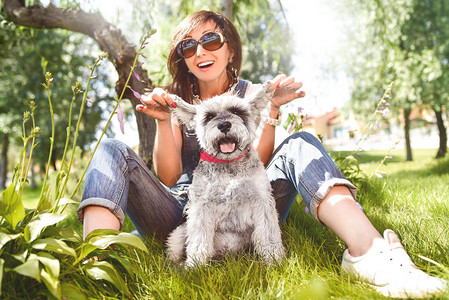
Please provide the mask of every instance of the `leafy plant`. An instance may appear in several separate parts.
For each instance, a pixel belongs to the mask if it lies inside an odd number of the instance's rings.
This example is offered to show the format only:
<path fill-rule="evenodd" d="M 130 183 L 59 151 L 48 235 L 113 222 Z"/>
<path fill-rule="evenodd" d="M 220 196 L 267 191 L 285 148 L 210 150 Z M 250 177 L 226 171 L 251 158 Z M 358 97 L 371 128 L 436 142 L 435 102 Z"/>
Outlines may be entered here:
<path fill-rule="evenodd" d="M 35 209 L 25 210 L 22 199 L 23 189 L 27 181 L 27 175 L 31 165 L 31 160 L 35 146 L 35 139 L 40 130 L 35 124 L 34 113 L 36 106 L 34 102 L 30 101 L 30 111 L 24 113 L 22 125 L 23 148 L 19 162 L 14 171 L 12 182 L 0 195 L 0 296 L 2 296 L 2 283 L 10 283 L 26 278 L 45 284 L 47 297 L 61 299 L 69 294 L 72 296 L 75 291 L 78 296 L 85 299 L 85 295 L 71 284 L 62 280 L 65 276 L 69 277 L 76 273 L 83 275 L 87 274 L 91 279 L 107 281 L 125 295 L 131 295 L 118 268 L 126 270 L 131 275 L 130 260 L 116 254 L 121 251 L 101 251 L 113 245 L 120 246 L 129 246 L 148 252 L 147 248 L 140 238 L 132 234 L 110 230 L 96 230 L 90 233 L 84 241 L 74 229 L 63 224 L 69 214 L 66 209 L 69 205 L 78 204 L 73 199 L 87 170 L 87 166 L 72 193 L 69 197 L 65 197 L 67 185 L 74 159 L 75 148 L 80 126 L 80 122 L 87 100 L 87 94 L 92 80 L 96 78 L 94 72 L 106 57 L 106 54 L 101 54 L 91 68 L 91 73 L 83 96 L 77 124 L 70 159 L 66 159 L 69 147 L 73 104 L 81 91 L 82 85 L 79 81 L 72 87 L 73 95 L 68 121 L 66 143 L 61 166 L 53 183 L 47 183 L 53 147 L 50 148 L 49 158 L 39 201 Z M 52 122 L 52 135 L 49 140 L 53 146 L 54 136 L 54 123 L 51 98 L 51 87 L 53 80 L 51 73 L 47 72 L 43 85 L 47 92 Z M 122 92 L 94 150 L 91 154 L 90 162 L 113 116 L 117 112 L 124 93 Z M 147 43 L 146 41 L 155 31 L 148 34 L 141 40 L 141 44 L 130 71 L 125 89 L 134 70 L 139 55 Z M 99 261 L 92 258 L 100 256 L 107 260 Z M 27 125 L 30 121 L 31 125 L 27 132 Z"/>

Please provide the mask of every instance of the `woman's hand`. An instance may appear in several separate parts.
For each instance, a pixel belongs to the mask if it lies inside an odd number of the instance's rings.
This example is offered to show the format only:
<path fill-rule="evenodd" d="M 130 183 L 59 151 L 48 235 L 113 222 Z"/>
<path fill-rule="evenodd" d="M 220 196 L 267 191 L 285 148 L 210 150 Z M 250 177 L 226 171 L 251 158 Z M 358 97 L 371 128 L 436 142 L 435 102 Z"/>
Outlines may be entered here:
<path fill-rule="evenodd" d="M 173 100 L 167 92 L 160 88 L 155 88 L 151 93 L 147 94 L 143 94 L 140 100 L 143 103 L 136 106 L 136 110 L 144 113 L 160 121 L 165 121 L 170 119 L 171 114 L 170 110 L 168 106 L 174 104 Z"/>
<path fill-rule="evenodd" d="M 271 100 L 271 109 L 279 109 L 280 106 L 290 102 L 295 99 L 304 97 L 306 93 L 302 91 L 298 91 L 302 86 L 302 82 L 296 82 L 294 77 L 289 77 L 284 74 L 277 75 L 272 81 L 272 86 L 275 90 L 274 94 Z"/>

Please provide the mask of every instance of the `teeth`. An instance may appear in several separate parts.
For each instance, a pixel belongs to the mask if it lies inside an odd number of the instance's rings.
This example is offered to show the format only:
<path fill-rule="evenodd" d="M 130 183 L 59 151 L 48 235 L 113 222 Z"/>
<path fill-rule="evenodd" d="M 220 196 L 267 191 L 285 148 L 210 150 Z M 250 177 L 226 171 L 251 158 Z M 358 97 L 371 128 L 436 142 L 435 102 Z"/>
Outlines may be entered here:
<path fill-rule="evenodd" d="M 211 61 L 207 62 L 205 62 L 198 64 L 198 67 L 202 68 L 205 67 L 212 65 L 214 63 Z"/>

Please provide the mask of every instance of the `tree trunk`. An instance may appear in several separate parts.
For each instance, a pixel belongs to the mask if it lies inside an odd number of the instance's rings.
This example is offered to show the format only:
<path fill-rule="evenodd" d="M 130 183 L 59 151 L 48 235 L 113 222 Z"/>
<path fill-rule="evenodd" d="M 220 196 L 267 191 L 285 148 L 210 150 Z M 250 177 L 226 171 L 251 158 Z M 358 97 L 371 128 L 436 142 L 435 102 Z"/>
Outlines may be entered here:
<path fill-rule="evenodd" d="M 14 23 L 23 26 L 42 29 L 45 28 L 49 29 L 58 28 L 65 29 L 76 32 L 82 33 L 91 37 L 99 44 L 101 50 L 108 53 L 109 60 L 113 63 L 119 76 L 115 89 L 118 94 L 121 94 L 130 71 L 130 67 L 137 53 L 135 45 L 130 44 L 117 28 L 113 25 L 105 21 L 101 15 L 93 13 L 87 13 L 81 10 L 64 9 L 56 6 L 51 3 L 46 7 L 39 4 L 33 5 L 26 7 L 23 0 L 2 0 L 3 9 Z M 155 123 L 152 118 L 142 113 L 135 112 L 139 136 L 139 154 L 147 164 L 151 164 L 151 160 L 154 142 L 155 128 Z M 151 91 L 154 87 L 151 80 L 149 79 L 147 71 L 140 66 L 133 69 L 139 76 L 141 80 L 137 80 L 133 75 L 128 85 L 138 92 Z M 136 98 L 130 90 L 126 89 L 123 97 L 131 100 L 133 106 L 140 104 L 140 100 Z"/>
<path fill-rule="evenodd" d="M 412 151 L 411 147 L 410 130 L 410 120 L 409 118 L 411 113 L 411 109 L 404 109 L 404 132 L 405 136 L 406 156 L 406 160 L 408 161 L 412 161 Z"/>
<path fill-rule="evenodd" d="M 221 13 L 226 16 L 229 20 L 233 21 L 233 0 L 222 0 L 221 9 Z"/>
<path fill-rule="evenodd" d="M 436 158 L 442 158 L 446 155 L 447 151 L 447 131 L 445 126 L 444 123 L 442 111 L 442 107 L 441 106 L 436 109 L 434 109 L 434 110 L 436 117 L 437 125 L 439 133 L 439 147 L 438 151 L 436 155 Z"/>
<path fill-rule="evenodd" d="M 8 162 L 7 158 L 7 154 L 9 146 L 9 134 L 7 133 L 3 133 L 2 138 L 1 152 L 0 167 L 0 188 L 1 190 L 6 188 L 7 172 L 7 166 Z"/>

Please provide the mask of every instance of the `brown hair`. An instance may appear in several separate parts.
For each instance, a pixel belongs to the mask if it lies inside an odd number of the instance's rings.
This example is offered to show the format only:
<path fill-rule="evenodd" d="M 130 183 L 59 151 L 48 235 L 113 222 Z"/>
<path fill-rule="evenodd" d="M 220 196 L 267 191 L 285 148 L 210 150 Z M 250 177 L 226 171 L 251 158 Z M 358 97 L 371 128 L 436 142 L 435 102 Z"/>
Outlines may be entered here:
<path fill-rule="evenodd" d="M 240 72 L 242 59 L 242 49 L 240 37 L 235 27 L 230 20 L 223 15 L 217 12 L 202 10 L 187 16 L 176 28 L 173 36 L 167 63 L 169 71 L 173 79 L 173 83 L 166 87 L 169 92 L 178 95 L 186 101 L 192 103 L 194 97 L 193 92 L 194 88 L 199 94 L 197 81 L 193 74 L 189 73 L 188 68 L 183 58 L 179 56 L 176 50 L 176 45 L 194 30 L 211 20 L 214 21 L 227 41 L 229 50 L 234 53 L 232 60 L 228 65 L 226 69 L 227 77 L 229 83 L 233 83 L 235 75 L 238 76 Z M 234 70 L 236 70 L 236 75 L 232 74 Z"/>

